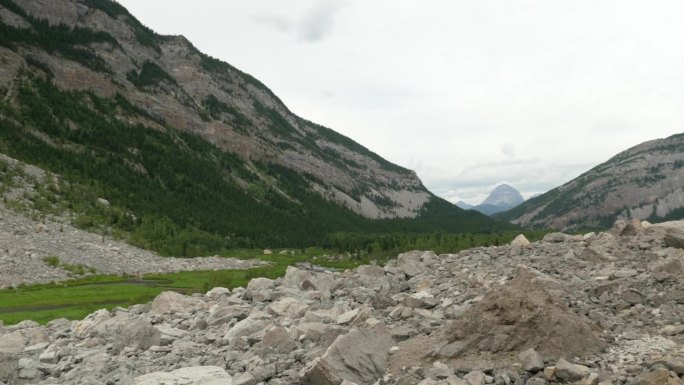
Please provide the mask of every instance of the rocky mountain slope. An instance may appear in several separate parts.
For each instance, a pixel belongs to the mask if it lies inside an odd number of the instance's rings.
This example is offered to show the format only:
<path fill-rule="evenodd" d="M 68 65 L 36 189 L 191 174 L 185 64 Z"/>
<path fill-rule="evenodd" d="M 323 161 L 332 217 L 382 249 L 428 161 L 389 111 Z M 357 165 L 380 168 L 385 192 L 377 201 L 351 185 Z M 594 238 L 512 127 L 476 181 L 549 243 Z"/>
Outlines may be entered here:
<path fill-rule="evenodd" d="M 524 199 L 518 190 L 507 184 L 501 184 L 495 188 L 481 204 L 472 207 L 472 209 L 487 215 L 491 215 L 508 210 L 517 206 L 524 202 Z"/>
<path fill-rule="evenodd" d="M 285 276 L 275 280 L 255 278 L 244 288 L 229 289 L 216 288 L 203 295 L 185 296 L 172 292 L 161 293 L 152 303 L 111 310 L 100 310 L 79 321 L 55 320 L 42 327 L 30 321 L 0 328 L 0 384 L 84 384 L 107 383 L 149 385 L 172 384 L 312 384 L 358 385 L 387 384 L 456 385 L 519 384 L 684 385 L 684 280 L 684 221 L 652 225 L 638 221 L 617 223 L 612 232 L 577 236 L 554 233 L 531 245 L 522 235 L 507 246 L 470 249 L 456 254 L 435 255 L 431 252 L 414 251 L 402 254 L 384 267 L 370 265 L 343 272 L 320 272 L 289 267 Z"/>
<path fill-rule="evenodd" d="M 619 154 L 569 182 L 542 195 L 529 200 L 517 207 L 499 216 L 499 218 L 529 227 L 563 229 L 569 230 L 593 227 L 608 227 L 614 220 L 634 218 L 658 221 L 684 218 L 684 133 L 643 143 Z"/>
<path fill-rule="evenodd" d="M 6 208 L 0 203 L 0 272 L 0 288 L 15 287 L 20 285 L 56 282 L 94 274 L 139 276 L 143 274 L 167 273 L 185 271 L 243 269 L 262 265 L 262 261 L 214 257 L 185 258 L 162 257 L 152 252 L 129 245 L 121 241 L 80 230 L 68 224 L 54 221 L 35 221 Z M 73 273 L 74 268 L 78 269 L 78 274 Z"/>
<path fill-rule="evenodd" d="M 114 207 L 139 219 L 138 223 L 123 225 L 109 213 L 92 213 L 91 217 L 103 224 L 122 226 L 126 232 L 146 224 L 150 227 L 175 226 L 175 233 L 201 233 L 204 238 L 229 239 L 237 245 L 262 244 L 307 243 L 334 231 L 417 231 L 447 227 L 470 232 L 492 227 L 492 221 L 461 210 L 428 192 L 414 172 L 390 163 L 359 144 L 331 130 L 296 116 L 262 83 L 226 63 L 203 54 L 182 36 L 160 36 L 144 26 L 116 2 L 105 0 L 1 0 L 0 11 L 0 153 L 56 173 L 111 202 Z"/>

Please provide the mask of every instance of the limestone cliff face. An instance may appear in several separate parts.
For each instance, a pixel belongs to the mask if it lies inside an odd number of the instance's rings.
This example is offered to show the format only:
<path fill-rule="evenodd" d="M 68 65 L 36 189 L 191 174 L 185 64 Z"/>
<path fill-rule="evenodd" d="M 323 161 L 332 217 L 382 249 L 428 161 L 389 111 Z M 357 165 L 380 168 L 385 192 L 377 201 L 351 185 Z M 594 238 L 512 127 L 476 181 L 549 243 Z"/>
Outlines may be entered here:
<path fill-rule="evenodd" d="M 520 206 L 501 215 L 501 217 L 521 225 L 533 227 L 548 227 L 558 229 L 578 229 L 584 227 L 608 227 L 617 219 L 637 218 L 659 221 L 684 217 L 684 134 L 678 134 L 665 139 L 652 140 L 638 145 L 619 154 L 575 179 L 538 197 L 529 200 Z"/>
<path fill-rule="evenodd" d="M 18 44 L 13 50 L 0 46 L 0 90 L 4 91 L 3 98 L 11 99 L 20 74 L 28 68 L 49 72 L 54 82 L 63 90 L 86 90 L 103 97 L 122 96 L 145 113 L 123 118 L 161 129 L 165 126 L 198 134 L 226 151 L 234 153 L 245 159 L 276 164 L 306 176 L 310 183 L 309 189 L 339 203 L 368 218 L 416 217 L 431 196 L 414 172 L 392 164 L 355 142 L 331 130 L 303 119 L 292 113 L 279 98 L 258 80 L 225 63 L 203 54 L 182 36 L 160 36 L 146 28 L 118 4 L 107 0 L 17 0 L 0 3 L 0 21 L 5 25 L 32 33 L 36 28 L 32 21 L 43 19 L 53 26 L 59 24 L 100 34 L 97 42 L 86 42 L 75 46 L 93 57 L 81 61 L 72 51 L 63 52 L 29 44 Z"/>

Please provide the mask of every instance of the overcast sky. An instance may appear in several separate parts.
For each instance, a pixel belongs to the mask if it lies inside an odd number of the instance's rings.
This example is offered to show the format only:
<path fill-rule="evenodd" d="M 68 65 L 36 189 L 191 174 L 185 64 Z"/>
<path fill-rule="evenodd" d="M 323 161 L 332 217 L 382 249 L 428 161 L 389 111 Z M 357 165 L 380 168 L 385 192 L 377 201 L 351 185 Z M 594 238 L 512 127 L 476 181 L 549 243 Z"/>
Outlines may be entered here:
<path fill-rule="evenodd" d="M 149 27 L 163 34 L 184 35 L 203 51 L 228 62 L 266 83 L 296 114 L 343 133 L 391 161 L 416 171 L 427 187 L 435 193 L 454 202 L 480 203 L 491 189 L 501 183 L 509 183 L 527 196 L 554 188 L 625 149 L 642 142 L 684 131 L 684 1 L 577 0 L 501 1 L 407 0 L 124 0 L 120 2 Z"/>

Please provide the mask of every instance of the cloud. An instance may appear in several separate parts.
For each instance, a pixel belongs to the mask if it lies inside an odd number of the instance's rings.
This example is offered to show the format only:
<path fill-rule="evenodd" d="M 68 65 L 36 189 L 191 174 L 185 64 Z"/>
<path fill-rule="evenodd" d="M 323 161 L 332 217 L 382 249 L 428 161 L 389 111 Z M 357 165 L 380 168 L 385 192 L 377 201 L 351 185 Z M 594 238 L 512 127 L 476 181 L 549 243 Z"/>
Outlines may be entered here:
<path fill-rule="evenodd" d="M 320 41 L 329 36 L 332 31 L 336 16 L 346 3 L 341 0 L 318 0 L 312 7 L 305 11 L 299 19 L 289 17 L 282 14 L 270 13 L 260 13 L 252 15 L 250 19 L 257 24 L 262 25 L 283 33 L 292 33 L 296 37 L 297 41 L 310 43 Z"/>
<path fill-rule="evenodd" d="M 500 150 L 502 154 L 509 158 L 513 158 L 515 155 L 515 148 L 512 144 L 508 143 L 502 143 L 500 146 Z"/>
<path fill-rule="evenodd" d="M 332 0 L 321 0 L 312 8 L 308 11 L 300 21 L 297 27 L 297 33 L 299 41 L 310 42 L 316 42 L 322 40 L 330 34 L 334 23 L 336 14 L 339 12 L 343 5 L 342 1 Z"/>

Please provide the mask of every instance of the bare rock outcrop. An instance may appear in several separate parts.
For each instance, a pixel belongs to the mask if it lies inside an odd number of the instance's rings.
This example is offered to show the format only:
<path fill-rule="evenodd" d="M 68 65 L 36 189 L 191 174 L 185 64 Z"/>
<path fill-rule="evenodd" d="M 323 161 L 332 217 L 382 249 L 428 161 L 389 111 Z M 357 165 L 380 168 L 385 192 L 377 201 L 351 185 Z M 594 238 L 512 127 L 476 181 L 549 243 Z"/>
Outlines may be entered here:
<path fill-rule="evenodd" d="M 499 353 L 516 352 L 532 348 L 539 352 L 542 356 L 556 359 L 564 355 L 574 356 L 599 353 L 607 346 L 596 334 L 598 327 L 589 320 L 582 318 L 570 311 L 565 303 L 556 294 L 552 294 L 547 288 L 551 279 L 525 267 L 521 267 L 511 281 L 487 294 L 484 299 L 466 311 L 456 320 L 446 327 L 443 332 L 446 343 L 435 352 L 435 356 L 453 358 L 483 352 Z"/>

